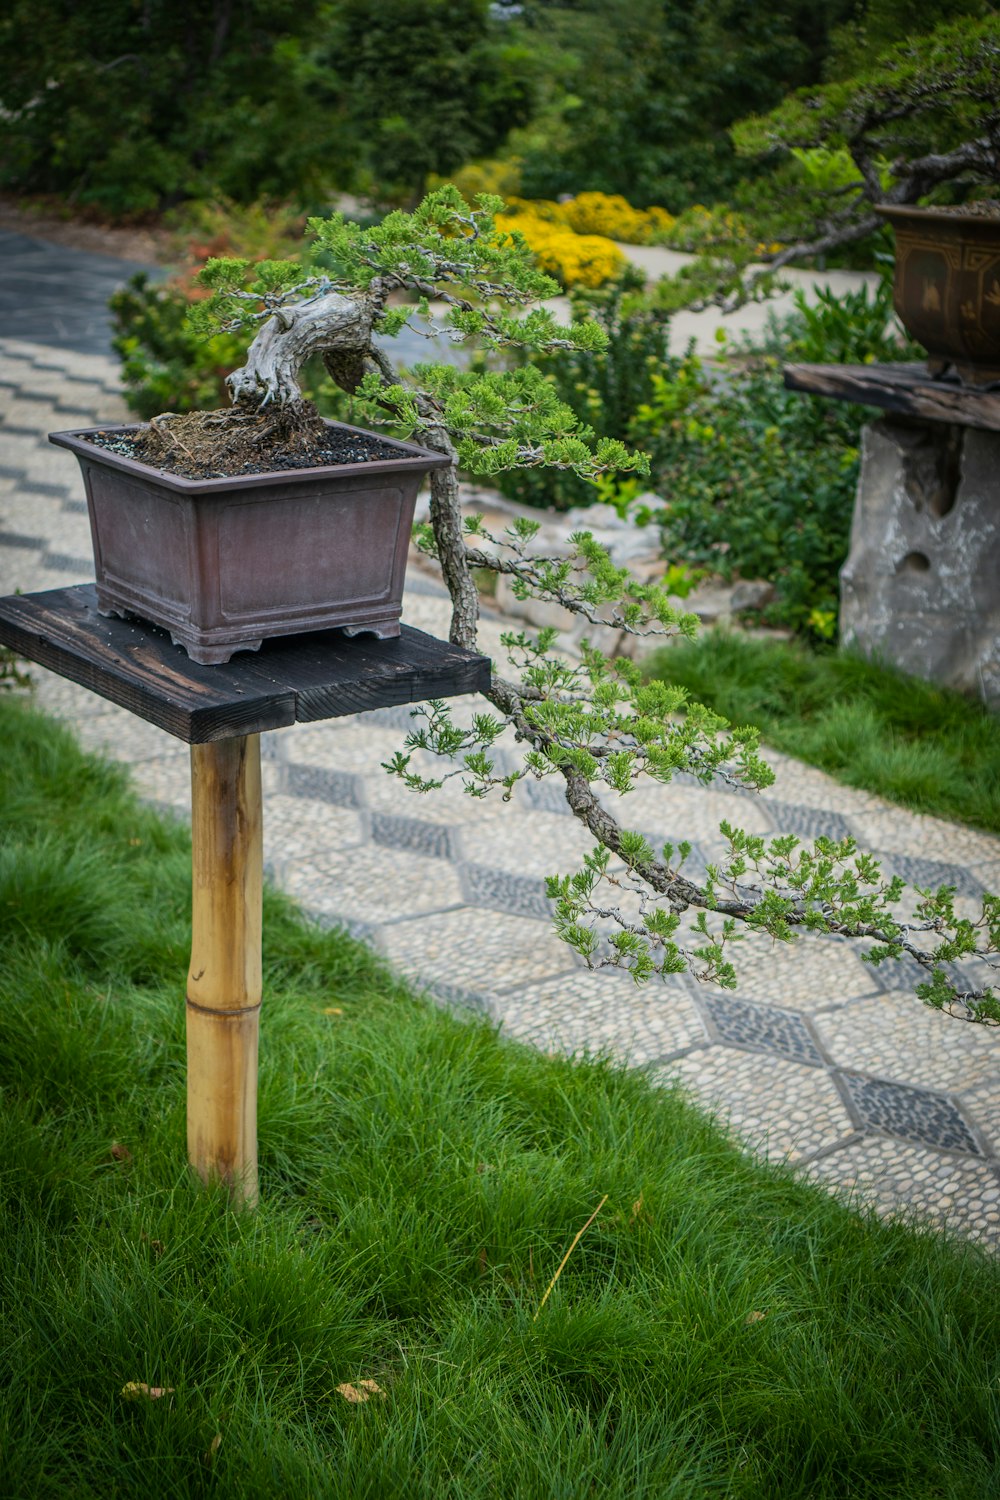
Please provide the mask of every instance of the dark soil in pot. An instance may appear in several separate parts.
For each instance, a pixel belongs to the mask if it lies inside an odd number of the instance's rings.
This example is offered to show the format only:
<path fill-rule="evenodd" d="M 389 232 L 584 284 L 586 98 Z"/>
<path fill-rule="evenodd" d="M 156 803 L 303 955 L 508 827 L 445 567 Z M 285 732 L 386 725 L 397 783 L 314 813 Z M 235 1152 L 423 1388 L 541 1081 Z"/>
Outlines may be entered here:
<path fill-rule="evenodd" d="M 399 449 L 371 434 L 331 431 L 311 405 L 303 404 L 285 408 L 236 408 L 157 417 L 148 425 L 96 435 L 91 441 L 109 451 L 191 479 L 227 477 L 399 459 Z"/>
<path fill-rule="evenodd" d="M 234 472 L 234 477 L 246 474 L 308 468 L 329 465 L 351 464 L 399 458 L 398 450 L 374 437 L 337 435 L 334 439 L 327 438 L 309 453 L 299 450 L 272 451 L 266 459 L 256 456 Z M 149 463 L 142 427 L 125 431 L 119 430 L 95 435 L 91 440 L 95 445 L 128 458 Z M 159 461 L 159 467 L 192 478 L 216 477 L 219 471 L 200 468 L 196 473 L 192 466 L 176 462 Z"/>

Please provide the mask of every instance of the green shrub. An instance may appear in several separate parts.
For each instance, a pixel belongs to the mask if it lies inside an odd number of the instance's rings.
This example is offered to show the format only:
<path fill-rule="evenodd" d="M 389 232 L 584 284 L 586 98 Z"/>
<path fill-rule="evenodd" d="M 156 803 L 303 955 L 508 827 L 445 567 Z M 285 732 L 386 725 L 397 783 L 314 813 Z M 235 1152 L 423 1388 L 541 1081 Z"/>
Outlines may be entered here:
<path fill-rule="evenodd" d="M 654 398 L 654 383 L 664 369 L 674 369 L 679 362 L 668 359 L 668 321 L 644 290 L 642 276 L 631 267 L 613 285 L 598 291 L 578 292 L 572 297 L 574 316 L 597 320 L 608 334 L 609 344 L 603 352 L 563 351 L 536 361 L 565 403 L 600 436 L 626 441 L 638 407 Z M 497 485 L 506 496 L 528 505 L 564 510 L 592 503 L 600 497 L 595 486 L 568 472 L 523 469 L 498 474 Z"/>
<path fill-rule="evenodd" d="M 762 345 L 731 351 L 714 371 L 690 354 L 677 371 L 653 377 L 653 397 L 639 408 L 626 436 L 652 455 L 653 486 L 667 501 L 660 517 L 666 554 L 674 562 L 707 568 L 728 581 L 737 576 L 768 579 L 777 593 L 763 615 L 767 622 L 832 636 L 836 625 L 839 569 L 845 560 L 858 472 L 858 445 L 865 409 L 786 391 L 781 374 L 781 360 L 853 364 L 912 356 L 912 347 L 900 342 L 891 319 L 891 292 L 882 285 L 841 296 L 822 291 L 812 307 L 798 293 L 795 313 L 773 324 Z"/>
<path fill-rule="evenodd" d="M 775 585 L 776 597 L 765 613 L 768 622 L 804 628 L 812 617 L 830 622 L 837 609 L 837 573 L 846 552 L 857 473 L 859 410 L 785 392 L 777 362 L 770 356 L 721 380 L 691 355 L 673 378 L 655 377 L 653 400 L 640 408 L 632 427 L 632 441 L 652 454 L 654 488 L 667 499 L 659 515 L 665 551 L 671 561 L 701 567 L 728 580 L 737 576 L 767 579 Z"/>
<path fill-rule="evenodd" d="M 795 311 L 781 319 L 771 318 L 767 332 L 751 346 L 757 352 L 777 355 L 786 362 L 860 364 L 923 359 L 924 351 L 907 337 L 894 313 L 891 281 L 883 279 L 873 287 L 866 285 L 853 292 L 835 293 L 828 287 L 817 287 L 810 303 L 800 290 L 794 294 Z M 892 256 L 885 258 L 886 268 L 891 272 Z"/>
<path fill-rule="evenodd" d="M 180 286 L 155 282 L 145 273 L 138 273 L 110 299 L 114 348 L 121 359 L 126 401 L 132 411 L 145 420 L 167 410 L 178 412 L 219 407 L 228 403 L 224 378 L 240 359 L 243 344 L 236 336 L 223 334 L 205 341 L 185 327 L 190 300 Z"/>

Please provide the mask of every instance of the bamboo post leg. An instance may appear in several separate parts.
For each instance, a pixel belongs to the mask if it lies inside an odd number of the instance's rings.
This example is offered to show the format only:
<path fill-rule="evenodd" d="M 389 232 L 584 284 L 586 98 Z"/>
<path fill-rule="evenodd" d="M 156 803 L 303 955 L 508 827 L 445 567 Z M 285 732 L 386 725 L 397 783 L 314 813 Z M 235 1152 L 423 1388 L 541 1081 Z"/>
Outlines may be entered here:
<path fill-rule="evenodd" d="M 225 1181 L 235 1206 L 254 1207 L 258 1199 L 256 1114 L 259 1010 L 261 1001 L 262 876 L 262 809 L 259 734 L 191 746 L 193 875 L 192 946 L 187 992 L 187 1120 L 189 1161 L 205 1182 Z"/>

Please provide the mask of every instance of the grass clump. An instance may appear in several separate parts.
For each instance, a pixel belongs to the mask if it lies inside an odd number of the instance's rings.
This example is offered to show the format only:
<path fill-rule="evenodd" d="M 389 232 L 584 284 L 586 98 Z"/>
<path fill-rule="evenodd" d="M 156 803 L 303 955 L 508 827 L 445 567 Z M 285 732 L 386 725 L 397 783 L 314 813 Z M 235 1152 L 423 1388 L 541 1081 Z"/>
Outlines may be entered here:
<path fill-rule="evenodd" d="M 647 664 L 650 675 L 686 687 L 692 698 L 713 708 L 734 724 L 757 724 L 769 745 L 822 769 L 847 785 L 865 789 L 918 813 L 928 813 L 1000 833 L 1000 721 L 979 704 L 953 692 L 852 654 L 811 651 L 799 643 L 767 642 L 718 629 L 661 651 Z"/>
<path fill-rule="evenodd" d="M 280 895 L 267 893 L 260 1133 L 263 1207 L 238 1217 L 190 1182 L 184 1164 L 183 1003 L 189 889 L 187 833 L 136 805 L 119 771 L 82 756 L 65 733 L 16 704 L 0 703 L 2 844 L 0 872 L 0 1180 L 4 1338 L 0 1361 L 0 1492 L 7 1496 L 445 1497 L 838 1497 L 989 1496 L 1000 1479 L 998 1266 L 975 1248 L 857 1214 L 784 1172 L 751 1163 L 681 1097 L 601 1061 L 566 1062 L 502 1042 L 487 1025 L 444 1015 L 405 989 L 357 942 L 307 926 Z M 573 1237 L 605 1194 L 608 1202 L 578 1244 L 537 1320 L 543 1294 Z M 383 1392 L 353 1403 L 337 1388 L 366 1380 Z M 168 1392 L 157 1400 L 121 1394 L 133 1380 Z"/>

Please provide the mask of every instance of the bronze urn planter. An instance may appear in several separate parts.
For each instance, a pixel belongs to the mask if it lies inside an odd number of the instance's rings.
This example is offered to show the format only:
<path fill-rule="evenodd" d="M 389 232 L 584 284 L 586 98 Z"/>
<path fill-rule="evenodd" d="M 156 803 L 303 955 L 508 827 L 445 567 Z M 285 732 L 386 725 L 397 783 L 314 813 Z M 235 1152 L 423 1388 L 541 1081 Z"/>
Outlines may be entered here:
<path fill-rule="evenodd" d="M 49 441 L 75 452 L 83 471 L 94 550 L 98 606 L 101 614 L 136 615 L 165 629 L 196 663 L 223 664 L 238 650 L 257 650 L 267 638 L 338 627 L 350 634 L 368 630 L 381 638 L 398 636 L 407 553 L 417 492 L 424 475 L 451 462 L 442 454 L 336 423 L 327 423 L 332 433 L 364 435 L 393 450 L 392 456 L 363 462 L 289 469 L 229 478 L 188 479 L 99 446 L 93 438 L 133 432 L 136 425 L 52 433 Z"/>
<path fill-rule="evenodd" d="M 1000 382 L 1000 216 L 933 208 L 882 206 L 876 210 L 893 224 L 895 235 L 894 307 L 907 332 L 929 351 L 928 369 L 940 376 L 953 367 L 963 383 L 977 388 Z"/>

